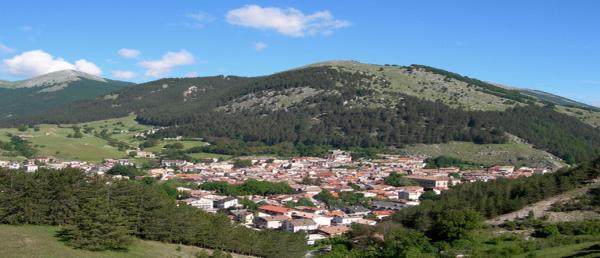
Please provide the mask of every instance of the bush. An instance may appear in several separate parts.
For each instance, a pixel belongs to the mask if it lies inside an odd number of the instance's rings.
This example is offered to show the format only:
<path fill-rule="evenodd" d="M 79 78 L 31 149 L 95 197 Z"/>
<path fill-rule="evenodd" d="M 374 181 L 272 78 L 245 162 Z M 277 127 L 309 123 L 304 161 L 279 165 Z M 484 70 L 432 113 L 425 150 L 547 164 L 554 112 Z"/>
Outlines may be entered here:
<path fill-rule="evenodd" d="M 545 225 L 541 227 L 540 227 L 535 230 L 533 235 L 537 237 L 549 237 L 556 236 L 560 234 L 558 227 L 555 225 Z"/>

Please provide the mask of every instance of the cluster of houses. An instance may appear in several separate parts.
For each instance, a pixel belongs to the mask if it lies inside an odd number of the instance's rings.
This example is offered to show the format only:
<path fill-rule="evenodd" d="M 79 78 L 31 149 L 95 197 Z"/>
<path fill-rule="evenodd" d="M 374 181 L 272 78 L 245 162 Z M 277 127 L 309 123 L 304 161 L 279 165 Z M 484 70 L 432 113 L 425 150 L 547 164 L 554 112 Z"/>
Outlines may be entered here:
<path fill-rule="evenodd" d="M 240 184 L 251 178 L 262 181 L 287 182 L 296 192 L 291 194 L 263 196 L 255 195 L 237 197 L 225 196 L 209 191 L 181 188 L 180 191 L 188 191 L 191 197 L 180 202 L 211 212 L 221 211 L 227 213 L 231 219 L 246 226 L 258 229 L 280 229 L 294 232 L 303 231 L 307 233 L 309 244 L 319 239 L 344 233 L 353 223 L 372 225 L 406 207 L 419 205 L 420 196 L 428 190 L 438 194 L 452 186 L 465 182 L 493 180 L 499 178 L 514 178 L 546 173 L 547 169 L 506 166 L 497 166 L 486 169 L 463 171 L 455 167 L 431 169 L 426 169 L 425 158 L 414 156 L 384 155 L 380 159 L 355 161 L 349 153 L 341 151 L 333 151 L 327 158 L 301 157 L 290 159 L 275 159 L 271 157 L 246 157 L 254 165 L 237 169 L 232 162 L 214 160 L 210 162 L 198 163 L 190 163 L 183 160 L 162 160 L 161 167 L 149 170 L 149 174 L 162 180 L 178 179 L 196 183 L 211 182 L 226 182 L 230 184 Z M 329 191 L 335 198 L 344 192 L 358 193 L 372 201 L 367 206 L 329 207 L 313 197 L 323 191 Z M 409 186 L 387 186 L 383 180 L 394 171 L 417 184 Z M 259 204 L 258 210 L 253 211 L 243 208 L 239 201 L 243 198 Z M 315 207 L 299 206 L 295 203 L 302 199 L 309 199 Z"/>
<path fill-rule="evenodd" d="M 19 161 L 0 160 L 0 168 L 5 168 L 17 170 L 22 170 L 26 172 L 35 172 L 41 168 L 52 169 L 58 169 L 73 168 L 80 169 L 90 174 L 97 174 L 102 175 L 116 165 L 131 166 L 135 166 L 134 162 L 128 159 L 107 159 L 102 162 L 97 164 L 84 161 L 63 161 L 50 157 L 35 157 L 35 158 Z"/>
<path fill-rule="evenodd" d="M 379 159 L 365 160 L 354 160 L 349 152 L 332 151 L 326 158 L 308 157 L 299 157 L 291 159 L 278 159 L 271 157 L 244 157 L 251 160 L 251 167 L 235 167 L 233 162 L 213 160 L 208 162 L 192 163 L 182 160 L 162 160 L 159 167 L 148 170 L 148 175 L 161 180 L 177 179 L 197 184 L 208 182 L 226 182 L 230 184 L 240 184 L 252 178 L 261 181 L 286 182 L 294 189 L 294 193 L 264 196 L 254 195 L 238 197 L 220 195 L 216 192 L 186 188 L 177 189 L 189 193 L 189 198 L 178 201 L 182 205 L 190 205 L 209 212 L 225 212 L 234 221 L 257 230 L 266 229 L 277 229 L 295 232 L 302 231 L 307 233 L 309 245 L 317 240 L 341 234 L 349 230 L 350 225 L 357 224 L 374 225 L 380 220 L 406 207 L 419 205 L 420 196 L 428 190 L 438 194 L 452 186 L 466 182 L 494 180 L 498 178 L 514 178 L 546 173 L 547 169 L 506 166 L 497 166 L 485 169 L 462 171 L 457 167 L 426 169 L 425 158 L 417 156 L 381 155 Z M 134 164 L 129 159 L 107 160 L 99 164 L 91 164 L 79 161 L 60 161 L 45 157 L 41 157 L 20 162 L 0 161 L 0 166 L 12 169 L 22 169 L 28 172 L 34 172 L 41 167 L 58 169 L 68 167 L 79 168 L 91 174 L 103 174 L 117 164 L 129 166 Z M 369 200 L 368 205 L 358 205 L 338 207 L 329 207 L 313 197 L 325 190 L 336 198 L 344 192 L 358 193 Z M 396 186 L 386 185 L 384 181 L 394 171 L 416 184 L 408 186 Z M 259 205 L 255 210 L 244 209 L 241 203 L 242 197 Z M 300 207 L 297 203 L 302 199 L 311 201 L 313 205 Z"/>

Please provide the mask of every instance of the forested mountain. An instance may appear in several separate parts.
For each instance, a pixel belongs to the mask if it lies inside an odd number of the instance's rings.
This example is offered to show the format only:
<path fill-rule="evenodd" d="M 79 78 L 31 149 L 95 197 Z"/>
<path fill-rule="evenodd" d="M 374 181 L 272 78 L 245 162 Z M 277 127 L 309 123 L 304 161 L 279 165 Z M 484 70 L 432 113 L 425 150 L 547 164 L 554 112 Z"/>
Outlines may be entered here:
<path fill-rule="evenodd" d="M 31 79 L 12 82 L 4 81 L 0 81 L 0 119 L 37 113 L 60 106 L 84 99 L 91 99 L 125 87 L 135 85 L 131 83 L 106 79 L 74 70 L 63 70 L 39 76 Z"/>
<path fill-rule="evenodd" d="M 42 113 L 3 120 L 2 125 L 9 126 L 37 123 L 70 123 L 124 116 L 135 113 L 139 122 L 166 127 L 158 136 L 181 135 L 199 137 L 223 137 L 271 145 L 282 143 L 309 145 L 326 145 L 334 147 L 382 147 L 421 143 L 441 143 L 451 141 L 469 141 L 477 143 L 504 143 L 508 132 L 526 140 L 538 148 L 546 150 L 572 163 L 590 159 L 600 153 L 600 130 L 592 125 L 584 116 L 578 117 L 564 111 L 566 107 L 549 99 L 540 99 L 517 90 L 498 86 L 435 68 L 419 65 L 404 66 L 386 65 L 368 65 L 355 62 L 326 62 L 266 76 L 249 78 L 226 76 L 163 79 L 116 91 L 92 100 L 80 101 Z M 600 116 L 600 112 L 588 109 L 592 117 Z M 567 107 L 583 111 L 585 107 Z"/>

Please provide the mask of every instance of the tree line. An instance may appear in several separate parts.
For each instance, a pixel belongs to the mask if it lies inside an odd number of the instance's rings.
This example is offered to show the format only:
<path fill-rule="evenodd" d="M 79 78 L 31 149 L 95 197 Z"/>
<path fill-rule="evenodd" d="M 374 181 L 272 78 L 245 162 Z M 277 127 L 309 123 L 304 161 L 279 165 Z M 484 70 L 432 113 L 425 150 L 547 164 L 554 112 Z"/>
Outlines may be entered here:
<path fill-rule="evenodd" d="M 226 182 L 207 182 L 200 185 L 200 189 L 206 190 L 215 191 L 220 194 L 230 196 L 262 195 L 262 196 L 282 194 L 291 194 L 295 192 L 286 182 L 278 182 L 260 181 L 253 179 L 247 179 L 244 183 L 237 185 L 233 185 Z"/>
<path fill-rule="evenodd" d="M 13 224 L 35 224 L 58 225 L 62 227 L 59 237 L 69 245 L 90 250 L 127 249 L 132 237 L 174 243 L 192 245 L 238 253 L 267 257 L 298 257 L 303 255 L 306 249 L 305 236 L 299 232 L 295 234 L 282 231 L 257 231 L 232 224 L 226 216 L 221 214 L 213 215 L 193 207 L 176 203 L 175 199 L 168 194 L 163 186 L 151 180 L 111 180 L 104 177 L 88 176 L 82 171 L 73 169 L 53 170 L 42 169 L 34 173 L 0 169 L 0 223 Z"/>

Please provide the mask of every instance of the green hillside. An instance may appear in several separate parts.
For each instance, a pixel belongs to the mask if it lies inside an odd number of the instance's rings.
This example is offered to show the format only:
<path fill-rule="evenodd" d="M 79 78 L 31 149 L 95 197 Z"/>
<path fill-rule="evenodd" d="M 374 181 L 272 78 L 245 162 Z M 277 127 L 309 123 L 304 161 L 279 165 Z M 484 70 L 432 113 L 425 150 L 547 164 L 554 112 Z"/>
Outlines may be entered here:
<path fill-rule="evenodd" d="M 28 80 L 13 82 L 7 82 L 0 85 L 0 119 L 4 119 L 9 117 L 25 115 L 37 113 L 71 103 L 78 100 L 91 99 L 135 84 L 127 82 L 97 78 L 84 73 L 66 70 L 52 73 L 33 78 Z"/>
<path fill-rule="evenodd" d="M 0 257 L 9 258 L 77 258 L 85 257 L 88 258 L 108 258 L 131 257 L 148 258 L 152 257 L 169 258 L 192 258 L 199 254 L 204 253 L 211 254 L 212 250 L 204 249 L 196 247 L 183 245 L 169 244 L 153 241 L 135 240 L 127 251 L 105 251 L 95 252 L 78 249 L 74 249 L 66 245 L 55 237 L 59 228 L 52 226 L 37 226 L 27 225 L 17 226 L 0 224 Z M 250 257 L 232 254 L 233 257 Z"/>
<path fill-rule="evenodd" d="M 30 142 L 37 151 L 37 155 L 54 157 L 63 160 L 79 160 L 97 162 L 107 159 L 115 159 L 128 157 L 125 150 L 120 150 L 117 146 L 111 145 L 109 141 L 97 135 L 101 131 L 106 130 L 112 139 L 126 144 L 132 148 L 138 147 L 143 141 L 134 137 L 136 133 L 152 128 L 151 126 L 141 125 L 134 120 L 135 116 L 131 115 L 121 118 L 117 118 L 77 124 L 68 124 L 54 125 L 44 124 L 38 125 L 33 128 L 27 128 L 23 131 L 16 128 L 0 128 L 0 141 L 8 142 L 11 138 L 7 135 L 16 135 Z M 160 155 L 164 146 L 175 141 L 169 141 L 159 140 L 157 145 L 146 150 Z M 195 153 L 191 156 L 198 159 L 209 158 L 227 158 L 228 156 L 224 155 L 205 153 Z M 198 140 L 183 140 L 178 142 L 182 143 L 185 149 L 207 144 Z M 0 150 L 0 159 L 7 160 L 16 160 L 25 159 L 25 157 L 12 155 L 7 151 Z M 74 133 L 73 126 L 79 127 L 83 133 L 81 138 L 75 138 L 71 137 Z"/>
<path fill-rule="evenodd" d="M 515 166 L 547 167 L 553 170 L 565 166 L 561 160 L 546 152 L 534 148 L 529 145 L 522 143 L 486 144 L 476 144 L 465 142 L 450 142 L 441 144 L 420 144 L 406 147 L 402 150 L 408 154 L 423 155 L 431 157 L 444 156 L 458 158 L 470 162 L 490 166 L 504 164 L 506 165 L 511 164 Z"/>
<path fill-rule="evenodd" d="M 419 65 L 404 66 L 363 64 L 355 62 L 342 61 L 322 63 L 266 76 L 248 78 L 225 76 L 163 79 L 120 90 L 93 100 L 81 101 L 34 115 L 17 117 L 0 122 L 9 128 L 25 124 L 51 123 L 56 124 L 85 122 L 137 114 L 136 119 L 143 124 L 167 127 L 158 137 L 181 136 L 199 138 L 222 137 L 245 141 L 250 144 L 273 144 L 290 143 L 297 145 L 319 145 L 337 148 L 368 147 L 380 148 L 389 146 L 402 147 L 417 144 L 440 144 L 456 141 L 480 144 L 507 144 L 507 134 L 517 135 L 535 148 L 547 151 L 571 164 L 593 158 L 600 153 L 600 130 L 590 122 L 597 113 L 577 115 L 577 111 L 561 110 L 562 106 L 524 94 L 519 91 L 490 84 L 482 81 L 435 68 Z"/>

